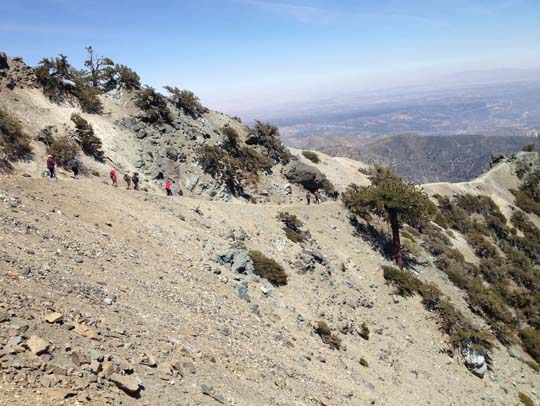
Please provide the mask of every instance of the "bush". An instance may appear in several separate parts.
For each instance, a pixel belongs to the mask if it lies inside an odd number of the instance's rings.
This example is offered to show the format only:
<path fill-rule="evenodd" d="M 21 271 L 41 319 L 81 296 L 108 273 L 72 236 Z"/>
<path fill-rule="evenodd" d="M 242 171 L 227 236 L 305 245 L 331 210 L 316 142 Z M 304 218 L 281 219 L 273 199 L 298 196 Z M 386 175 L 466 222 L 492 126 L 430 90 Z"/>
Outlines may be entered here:
<path fill-rule="evenodd" d="M 498 254 L 496 249 L 494 245 L 489 242 L 484 236 L 477 232 L 473 232 L 466 235 L 467 241 L 472 247 L 474 250 L 476 255 L 481 258 L 497 258 Z"/>
<path fill-rule="evenodd" d="M 250 133 L 246 141 L 247 145 L 258 145 L 263 149 L 263 153 L 273 161 L 279 163 L 286 164 L 290 162 L 291 155 L 280 140 L 280 136 L 278 128 L 270 124 L 256 121 L 254 128 L 250 129 Z"/>
<path fill-rule="evenodd" d="M 90 123 L 78 114 L 72 113 L 71 119 L 74 123 L 76 127 L 75 135 L 78 142 L 81 148 L 84 153 L 93 157 L 97 160 L 101 162 L 104 160 L 104 153 L 101 149 L 102 147 L 102 143 L 100 139 L 94 135 L 94 131 Z"/>
<path fill-rule="evenodd" d="M 421 286 L 421 282 L 407 271 L 403 271 L 393 267 L 387 266 L 383 266 L 383 275 L 387 283 L 394 285 L 396 288 L 396 293 L 403 297 L 407 297 L 412 296 L 419 291 Z"/>
<path fill-rule="evenodd" d="M 71 93 L 73 87 L 70 83 L 74 78 L 73 72 L 74 70 L 68 61 L 65 55 L 60 54 L 57 58 L 53 59 L 45 58 L 40 61 L 39 65 L 35 69 L 36 81 L 41 87 L 45 96 L 49 98 L 51 101 L 60 102 Z"/>
<path fill-rule="evenodd" d="M 165 97 L 157 92 L 152 87 L 146 86 L 144 88 L 138 91 L 135 97 L 135 105 L 145 112 L 143 119 L 145 121 L 154 124 L 172 123 L 172 115 L 167 103 L 167 101 Z"/>
<path fill-rule="evenodd" d="M 360 337 L 367 341 L 369 338 L 370 331 L 365 322 L 363 324 L 362 322 L 360 333 L 359 332 Z"/>
<path fill-rule="evenodd" d="M 29 136 L 23 131 L 21 124 L 12 117 L 4 110 L 0 108 L 0 160 L 5 162 L 18 159 L 23 159 L 31 157 L 32 149 L 30 144 L 31 140 Z"/>
<path fill-rule="evenodd" d="M 301 220 L 298 219 L 296 215 L 285 212 L 281 212 L 278 214 L 278 218 L 284 225 L 284 230 L 286 235 L 288 239 L 295 243 L 303 242 L 307 236 L 305 232 L 302 229 L 303 224 Z"/>
<path fill-rule="evenodd" d="M 339 350 L 341 346 L 341 338 L 332 333 L 331 330 L 325 321 L 318 321 L 315 331 L 320 337 L 323 342 L 328 345 L 333 349 Z"/>
<path fill-rule="evenodd" d="M 78 83 L 75 88 L 74 93 L 75 96 L 78 100 L 82 111 L 86 113 L 93 114 L 98 114 L 103 112 L 103 105 L 98 96 L 100 93 L 100 89 L 93 87 L 88 87 L 80 83 Z"/>
<path fill-rule="evenodd" d="M 523 405 L 528 406 L 534 406 L 534 402 L 525 394 L 523 392 L 519 392 L 518 395 L 520 401 Z"/>
<path fill-rule="evenodd" d="M 129 92 L 141 89 L 141 84 L 139 75 L 134 71 L 125 65 L 117 64 L 113 67 L 104 68 L 103 77 L 104 82 L 103 87 L 106 92 L 116 88 L 122 88 Z"/>
<path fill-rule="evenodd" d="M 526 144 L 522 149 L 523 152 L 534 152 L 536 151 L 535 146 L 534 144 Z"/>
<path fill-rule="evenodd" d="M 525 350 L 536 362 L 540 363 L 540 331 L 532 328 L 526 328 L 521 330 L 519 334 L 520 337 Z"/>
<path fill-rule="evenodd" d="M 68 137 L 64 136 L 64 137 L 55 138 L 52 142 L 47 149 L 47 153 L 54 157 L 58 165 L 66 166 L 73 156 L 74 157 L 79 151 L 79 146 Z"/>
<path fill-rule="evenodd" d="M 288 277 L 283 267 L 274 260 L 269 258 L 265 256 L 259 251 L 252 250 L 249 254 L 254 264 L 254 273 L 259 276 L 269 281 L 273 285 L 277 287 L 279 286 L 283 286 L 287 284 Z"/>
<path fill-rule="evenodd" d="M 312 162 L 316 164 L 320 162 L 320 158 L 319 157 L 315 152 L 311 151 L 302 151 L 302 155 L 306 158 Z"/>
<path fill-rule="evenodd" d="M 173 104 L 178 108 L 182 110 L 187 114 L 191 115 L 193 118 L 197 118 L 208 112 L 209 110 L 203 106 L 200 102 L 199 98 L 192 92 L 187 90 L 182 90 L 176 87 L 165 86 L 164 88 L 171 94 L 170 99 Z"/>

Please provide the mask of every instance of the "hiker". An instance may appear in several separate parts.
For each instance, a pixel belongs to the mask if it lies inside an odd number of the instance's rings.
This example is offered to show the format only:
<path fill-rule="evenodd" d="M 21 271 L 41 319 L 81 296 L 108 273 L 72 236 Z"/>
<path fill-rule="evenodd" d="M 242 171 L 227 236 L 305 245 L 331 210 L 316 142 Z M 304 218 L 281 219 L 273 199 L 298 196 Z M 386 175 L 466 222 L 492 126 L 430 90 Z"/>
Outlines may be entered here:
<path fill-rule="evenodd" d="M 117 174 L 114 168 L 110 170 L 110 177 L 111 179 L 113 188 L 118 186 L 117 181 Z"/>
<path fill-rule="evenodd" d="M 171 182 L 170 178 L 167 178 L 167 180 L 165 184 L 165 188 L 167 193 L 167 196 L 172 196 L 171 186 Z"/>
<path fill-rule="evenodd" d="M 79 164 L 78 160 L 74 157 L 73 156 L 69 162 L 69 165 L 74 174 L 74 178 L 77 179 L 79 178 Z"/>
<path fill-rule="evenodd" d="M 132 177 L 133 187 L 134 190 L 139 190 L 139 177 L 137 172 L 136 171 Z"/>
<path fill-rule="evenodd" d="M 310 205 L 311 199 L 311 194 L 309 191 L 306 193 L 306 197 L 307 205 Z"/>
<path fill-rule="evenodd" d="M 123 179 L 127 184 L 127 190 L 130 190 L 131 186 L 131 175 L 130 177 L 129 172 L 126 172 L 123 177 Z"/>
<path fill-rule="evenodd" d="M 47 162 L 47 168 L 49 171 L 51 180 L 53 178 L 57 179 L 56 170 L 56 163 L 54 158 L 52 155 L 48 155 Z"/>
<path fill-rule="evenodd" d="M 315 200 L 315 204 L 320 204 L 321 202 L 321 195 L 319 190 L 316 190 L 314 194 Z"/>

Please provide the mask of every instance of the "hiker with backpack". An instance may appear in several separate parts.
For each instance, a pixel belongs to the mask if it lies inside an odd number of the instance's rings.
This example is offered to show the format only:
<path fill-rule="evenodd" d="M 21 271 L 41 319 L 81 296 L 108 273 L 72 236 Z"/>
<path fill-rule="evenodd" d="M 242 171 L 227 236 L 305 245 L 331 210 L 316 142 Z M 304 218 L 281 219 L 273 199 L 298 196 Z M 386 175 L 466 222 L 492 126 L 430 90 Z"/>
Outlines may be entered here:
<path fill-rule="evenodd" d="M 77 179 L 79 178 L 79 164 L 78 160 L 74 157 L 73 156 L 69 162 L 69 165 L 74 175 L 74 178 Z"/>
<path fill-rule="evenodd" d="M 129 172 L 126 172 L 123 177 L 123 180 L 126 182 L 127 186 L 127 190 L 130 190 L 131 186 L 131 175 L 130 177 Z"/>
<path fill-rule="evenodd" d="M 171 183 L 171 179 L 169 178 L 167 178 L 167 180 L 165 184 L 165 188 L 166 190 L 167 196 L 172 196 Z"/>
<path fill-rule="evenodd" d="M 111 179 L 113 188 L 118 186 L 117 181 L 117 174 L 114 168 L 110 170 L 110 177 Z"/>
<path fill-rule="evenodd" d="M 315 200 L 315 204 L 317 204 L 317 205 L 321 203 L 321 195 L 319 190 L 316 190 L 314 194 Z"/>
<path fill-rule="evenodd" d="M 52 178 L 57 179 L 56 168 L 56 164 L 55 159 L 52 155 L 48 155 L 47 162 L 47 168 L 49 172 L 51 180 Z"/>
<path fill-rule="evenodd" d="M 306 197 L 307 205 L 310 205 L 311 199 L 311 193 L 308 191 L 307 190 Z"/>
<path fill-rule="evenodd" d="M 137 172 L 136 171 L 132 177 L 133 187 L 133 189 L 138 191 L 139 189 L 139 177 Z"/>

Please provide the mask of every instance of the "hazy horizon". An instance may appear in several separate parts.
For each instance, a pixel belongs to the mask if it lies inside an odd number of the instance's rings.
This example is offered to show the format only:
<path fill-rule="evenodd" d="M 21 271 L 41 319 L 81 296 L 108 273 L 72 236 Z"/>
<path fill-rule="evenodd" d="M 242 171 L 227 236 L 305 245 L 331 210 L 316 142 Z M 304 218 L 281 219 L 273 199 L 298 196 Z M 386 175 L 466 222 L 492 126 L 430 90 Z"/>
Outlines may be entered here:
<path fill-rule="evenodd" d="M 334 97 L 352 92 L 365 92 L 435 83 L 442 78 L 464 72 L 509 69 L 540 70 L 540 54 L 537 43 L 540 36 L 540 3 L 533 0 L 460 0 L 447 4 L 434 4 L 426 0 L 411 1 L 406 5 L 396 0 L 358 2 L 350 0 L 332 2 L 328 0 L 203 0 L 196 2 L 164 0 L 153 2 L 119 0 L 113 3 L 102 0 L 7 0 L 0 3 L 1 50 L 24 58 L 27 63 L 34 65 L 42 58 L 65 54 L 74 65 L 81 67 L 85 56 L 84 46 L 92 45 L 99 54 L 131 67 L 141 75 L 143 82 L 160 89 L 166 84 L 192 90 L 211 108 L 240 115 L 251 110 L 291 103 L 299 104 L 326 97 Z"/>

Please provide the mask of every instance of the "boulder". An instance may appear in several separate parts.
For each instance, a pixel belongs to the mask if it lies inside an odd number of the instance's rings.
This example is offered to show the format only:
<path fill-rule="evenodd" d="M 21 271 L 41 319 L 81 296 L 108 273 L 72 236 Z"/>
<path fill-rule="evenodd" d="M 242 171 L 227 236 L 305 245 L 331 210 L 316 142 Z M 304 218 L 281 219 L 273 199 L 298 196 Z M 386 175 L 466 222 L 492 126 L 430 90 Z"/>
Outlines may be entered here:
<path fill-rule="evenodd" d="M 74 331 L 78 334 L 85 337 L 92 339 L 97 339 L 98 337 L 97 332 L 93 329 L 85 325 L 83 325 L 79 323 L 73 323 L 74 325 Z"/>
<path fill-rule="evenodd" d="M 42 354 L 48 351 L 49 345 L 49 343 L 45 340 L 37 336 L 33 335 L 28 340 L 26 344 L 30 350 L 33 354 L 38 355 Z"/>
<path fill-rule="evenodd" d="M 140 389 L 140 384 L 138 379 L 132 375 L 121 375 L 117 373 L 113 373 L 110 377 L 109 380 L 115 384 L 116 386 L 132 396 L 138 394 Z"/>
<path fill-rule="evenodd" d="M 292 161 L 288 166 L 285 173 L 285 177 L 291 182 L 299 185 L 312 192 L 320 189 L 324 189 L 328 181 L 325 176 L 325 175 L 316 168 L 299 161 Z"/>
<path fill-rule="evenodd" d="M 179 153 L 178 149 L 176 147 L 172 146 L 168 146 L 165 150 L 166 157 L 171 160 L 175 161 L 178 159 Z"/>
<path fill-rule="evenodd" d="M 63 316 L 61 313 L 55 312 L 50 314 L 44 319 L 47 321 L 47 322 L 52 324 L 57 323 L 61 323 L 63 320 Z"/>
<path fill-rule="evenodd" d="M 0 70 L 9 69 L 8 59 L 6 54 L 5 53 L 0 51 Z"/>
<path fill-rule="evenodd" d="M 220 264 L 228 267 L 234 272 L 242 274 L 249 274 L 254 272 L 254 264 L 247 250 L 238 248 L 230 248 L 227 252 L 223 254 L 218 256 L 217 260 Z"/>
<path fill-rule="evenodd" d="M 472 373 L 480 378 L 483 378 L 488 369 L 488 365 L 486 355 L 483 351 L 477 349 L 471 348 L 465 348 L 462 350 L 462 354 L 464 361 L 465 365 Z"/>

